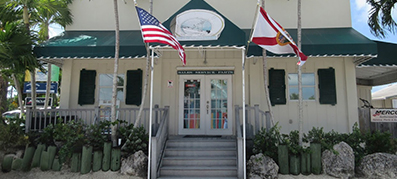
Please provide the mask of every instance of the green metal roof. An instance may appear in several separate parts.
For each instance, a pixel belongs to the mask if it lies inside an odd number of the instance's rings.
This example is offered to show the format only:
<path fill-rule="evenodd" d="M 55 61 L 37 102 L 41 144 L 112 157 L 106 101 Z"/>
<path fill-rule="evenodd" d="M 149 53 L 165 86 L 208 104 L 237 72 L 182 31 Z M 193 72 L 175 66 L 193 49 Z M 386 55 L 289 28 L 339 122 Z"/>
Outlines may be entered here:
<path fill-rule="evenodd" d="M 326 28 L 322 29 L 302 29 L 302 50 L 307 56 L 342 55 L 377 55 L 378 51 L 383 52 L 382 49 L 396 48 L 394 44 L 379 42 L 373 42 L 351 28 Z M 34 51 L 37 57 L 49 58 L 83 57 L 87 58 L 104 57 L 113 57 L 114 53 L 115 35 L 114 31 L 66 31 L 59 36 L 52 38 L 47 42 L 35 47 Z M 120 57 L 127 57 L 146 56 L 146 51 L 139 29 L 134 31 L 120 31 Z M 226 38 L 222 37 L 228 34 L 222 33 L 220 39 L 213 41 L 181 41 L 181 45 L 208 46 L 231 46 L 235 45 L 240 46 L 245 46 L 244 42 L 246 42 L 250 33 L 250 29 L 244 29 L 245 33 L 238 35 L 244 39 L 239 42 L 234 43 L 230 42 L 231 37 Z M 251 43 L 249 49 L 248 55 L 262 56 L 262 49 L 255 44 Z M 296 40 L 296 29 L 287 29 L 291 36 Z M 277 55 L 268 52 L 269 57 Z M 388 55 L 379 53 L 379 57 Z M 396 51 L 390 51 L 395 52 L 388 56 L 394 56 Z"/>
<path fill-rule="evenodd" d="M 320 28 L 318 29 L 302 29 L 302 43 L 301 50 L 305 55 L 310 56 L 321 56 L 328 55 L 326 56 L 339 55 L 377 55 L 377 44 L 364 36 L 352 28 Z M 249 54 L 256 56 L 261 56 L 263 50 L 258 46 L 252 43 L 251 42 L 249 49 Z M 297 29 L 286 29 L 296 43 L 297 40 Z M 267 55 L 272 56 L 281 56 L 277 55 L 267 52 Z M 246 34 L 250 34 L 250 30 L 246 30 Z M 248 35 L 246 38 L 248 39 Z"/>
<path fill-rule="evenodd" d="M 362 64 L 365 65 L 397 65 L 397 44 L 389 43 L 385 42 L 375 41 L 377 43 L 378 57 L 370 60 Z"/>

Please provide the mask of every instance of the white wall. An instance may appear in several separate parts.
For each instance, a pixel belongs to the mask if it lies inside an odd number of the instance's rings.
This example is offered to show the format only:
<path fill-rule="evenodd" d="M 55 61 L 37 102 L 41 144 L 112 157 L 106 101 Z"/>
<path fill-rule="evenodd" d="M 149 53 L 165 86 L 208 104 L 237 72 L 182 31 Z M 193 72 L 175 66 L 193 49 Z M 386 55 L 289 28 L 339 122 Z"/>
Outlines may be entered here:
<path fill-rule="evenodd" d="M 324 127 L 325 131 L 334 130 L 340 132 L 350 132 L 354 123 L 358 121 L 357 102 L 357 90 L 355 79 L 355 69 L 351 58 L 309 58 L 302 69 L 302 73 L 314 73 L 316 84 L 315 90 L 316 101 L 303 101 L 303 128 L 305 132 L 315 127 Z M 179 88 L 179 77 L 177 73 L 177 68 L 182 66 L 177 54 L 175 51 L 165 51 L 160 58 L 155 60 L 156 64 L 154 70 L 154 104 L 158 104 L 162 107 L 166 106 L 170 106 L 170 134 L 176 135 L 178 130 Z M 93 70 L 97 70 L 97 74 L 113 72 L 113 59 L 80 60 L 66 59 L 63 69 L 63 77 L 61 103 L 61 108 L 91 108 L 98 105 L 98 93 L 96 96 L 96 104 L 80 106 L 77 103 L 78 97 L 79 75 L 80 70 L 84 68 Z M 205 56 L 202 49 L 200 50 L 187 50 L 187 67 L 235 67 L 234 75 L 232 75 L 233 90 L 233 105 L 242 105 L 241 50 L 227 51 L 208 51 Z M 262 110 L 267 112 L 268 108 L 264 91 L 262 58 L 257 57 L 247 59 L 246 66 L 246 103 L 251 106 L 259 103 L 261 111 Z M 337 95 L 337 104 L 333 106 L 331 105 L 320 105 L 318 100 L 319 92 L 317 87 L 318 83 L 317 69 L 330 67 L 335 68 Z M 285 133 L 291 130 L 298 130 L 298 102 L 287 100 L 287 105 L 277 105 L 272 107 L 275 117 L 275 122 L 279 122 L 281 127 L 281 131 Z M 268 58 L 268 68 L 284 69 L 286 73 L 297 73 L 296 58 Z M 119 73 L 125 74 L 127 70 L 131 70 L 140 68 L 145 71 L 145 59 L 123 59 L 119 65 Z M 173 88 L 167 87 L 168 80 L 172 80 L 174 84 Z M 122 100 L 121 107 L 127 107 Z M 207 64 L 204 64 L 204 56 L 207 59 Z M 145 106 L 148 107 L 148 97 Z M 288 95 L 288 87 L 286 92 Z M 286 82 L 288 82 L 287 75 Z"/>
<path fill-rule="evenodd" d="M 318 28 L 341 27 L 351 27 L 350 1 L 344 0 L 304 0 L 302 3 L 302 28 Z M 70 7 L 74 16 L 74 23 L 66 28 L 68 30 L 115 30 L 115 21 L 113 1 L 105 0 L 75 0 Z M 257 0 L 208 0 L 206 1 L 226 17 L 242 29 L 251 29 L 254 18 Z M 297 28 L 297 1 L 291 0 L 266 0 L 265 10 L 277 21 L 285 28 Z M 139 30 L 139 25 L 134 4 L 132 0 L 124 0 L 128 3 L 124 4 L 123 1 L 118 1 L 120 24 L 120 30 Z M 153 0 L 153 15 L 162 22 L 166 20 L 189 1 L 187 0 Z M 139 6 L 149 11 L 149 0 L 137 0 Z"/>

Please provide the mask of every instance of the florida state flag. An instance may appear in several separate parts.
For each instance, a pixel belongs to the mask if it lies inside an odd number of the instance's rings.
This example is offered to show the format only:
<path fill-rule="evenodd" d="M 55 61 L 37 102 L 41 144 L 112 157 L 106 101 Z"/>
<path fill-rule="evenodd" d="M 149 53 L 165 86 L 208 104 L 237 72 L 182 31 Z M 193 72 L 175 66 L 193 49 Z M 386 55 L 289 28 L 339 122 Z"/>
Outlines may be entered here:
<path fill-rule="evenodd" d="M 284 54 L 295 53 L 299 58 L 298 65 L 302 65 L 307 61 L 307 56 L 300 51 L 287 31 L 280 25 L 269 16 L 262 7 L 260 7 L 258 15 L 253 32 L 251 39 L 251 41 L 255 43 L 261 47 L 275 54 Z"/>

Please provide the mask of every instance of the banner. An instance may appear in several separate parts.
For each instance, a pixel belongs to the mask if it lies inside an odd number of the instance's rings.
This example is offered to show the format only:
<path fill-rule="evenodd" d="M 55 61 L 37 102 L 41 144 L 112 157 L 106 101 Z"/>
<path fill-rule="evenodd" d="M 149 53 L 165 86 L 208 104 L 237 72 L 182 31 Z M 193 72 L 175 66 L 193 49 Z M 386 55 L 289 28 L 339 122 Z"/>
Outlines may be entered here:
<path fill-rule="evenodd" d="M 397 109 L 371 109 L 371 122 L 397 122 Z"/>
<path fill-rule="evenodd" d="M 52 65 L 51 68 L 51 81 L 58 82 L 59 80 L 59 74 L 60 68 L 57 66 L 56 65 Z M 38 69 L 36 69 L 36 72 L 35 77 L 36 81 L 47 81 L 47 73 L 45 73 Z M 25 72 L 25 81 L 30 83 L 31 79 L 30 73 L 27 69 Z M 48 71 L 48 69 L 47 65 L 44 65 L 43 68 L 47 70 L 45 71 Z"/>

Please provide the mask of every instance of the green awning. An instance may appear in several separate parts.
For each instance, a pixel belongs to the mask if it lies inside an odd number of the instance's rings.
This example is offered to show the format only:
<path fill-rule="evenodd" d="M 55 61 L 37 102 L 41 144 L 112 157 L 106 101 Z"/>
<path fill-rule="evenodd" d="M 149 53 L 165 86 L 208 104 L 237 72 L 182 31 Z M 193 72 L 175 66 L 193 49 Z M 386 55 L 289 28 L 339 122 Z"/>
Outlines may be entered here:
<path fill-rule="evenodd" d="M 321 28 L 319 29 L 302 29 L 302 43 L 301 50 L 305 55 L 310 56 L 318 56 L 347 55 L 345 56 L 354 55 L 377 55 L 377 44 L 364 36 L 352 28 Z M 262 49 L 258 46 L 252 43 L 251 42 L 249 49 L 248 55 L 261 56 L 262 54 Z M 297 29 L 286 29 L 296 43 L 297 40 Z M 267 56 L 280 56 L 282 55 L 277 55 L 267 52 Z M 250 30 L 246 30 L 246 34 L 250 34 Z M 248 35 L 246 38 L 248 39 Z"/>
<path fill-rule="evenodd" d="M 371 59 L 371 60 L 364 63 L 362 64 L 365 65 L 397 65 L 397 44 L 389 43 L 385 42 L 375 41 L 377 44 L 377 49 L 378 53 L 377 58 Z"/>
<path fill-rule="evenodd" d="M 379 54 L 378 59 L 383 59 L 383 57 L 396 56 L 396 48 L 397 44 L 392 44 L 380 42 L 373 42 L 351 28 L 325 28 L 321 29 L 302 29 L 302 51 L 309 56 L 333 56 L 344 55 L 348 56 L 359 55 L 377 55 L 379 50 Z M 66 31 L 59 36 L 52 38 L 47 42 L 35 47 L 34 51 L 37 57 L 50 58 L 57 58 L 78 57 L 91 58 L 114 57 L 114 53 L 115 35 L 114 31 Z M 120 57 L 127 57 L 146 56 L 146 51 L 139 29 L 134 31 L 120 31 Z M 192 41 L 181 41 L 181 45 L 194 46 L 231 46 L 235 45 L 240 46 L 245 46 L 242 41 L 246 42 L 251 31 L 245 28 L 245 33 L 239 35 L 245 38 L 238 43 L 233 43 L 229 41 L 230 37 L 225 39 L 226 34 L 222 33 L 218 40 L 210 41 L 202 41 L 198 42 Z M 248 55 L 261 56 L 262 50 L 258 45 L 251 43 L 249 49 Z M 296 29 L 287 29 L 291 36 L 296 40 Z M 268 52 L 269 57 L 275 55 Z M 392 60 L 391 57 L 386 59 Z"/>

